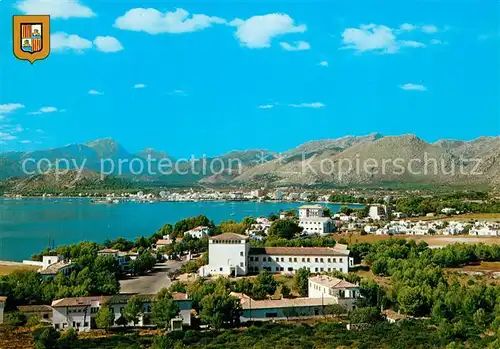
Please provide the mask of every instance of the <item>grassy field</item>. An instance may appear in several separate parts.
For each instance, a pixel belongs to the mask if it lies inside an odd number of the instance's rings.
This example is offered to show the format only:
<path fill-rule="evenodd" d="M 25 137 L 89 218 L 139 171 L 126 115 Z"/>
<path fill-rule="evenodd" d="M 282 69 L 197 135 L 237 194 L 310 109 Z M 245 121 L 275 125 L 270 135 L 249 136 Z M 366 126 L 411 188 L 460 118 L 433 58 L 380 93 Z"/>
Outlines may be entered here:
<path fill-rule="evenodd" d="M 0 261 L 0 276 L 7 275 L 8 275 L 13 272 L 19 270 L 31 270 L 35 271 L 39 268 L 38 267 L 24 264 L 20 263 L 12 262 Z"/>

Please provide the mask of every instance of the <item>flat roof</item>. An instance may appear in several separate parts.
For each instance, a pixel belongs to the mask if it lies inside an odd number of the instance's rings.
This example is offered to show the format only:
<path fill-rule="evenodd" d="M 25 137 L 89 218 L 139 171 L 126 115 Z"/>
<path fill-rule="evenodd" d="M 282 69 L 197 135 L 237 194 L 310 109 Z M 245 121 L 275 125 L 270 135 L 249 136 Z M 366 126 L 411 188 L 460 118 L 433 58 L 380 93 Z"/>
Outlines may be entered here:
<path fill-rule="evenodd" d="M 299 224 L 303 221 L 324 221 L 322 222 L 327 221 L 332 219 L 329 217 L 304 217 L 299 219 Z"/>
<path fill-rule="evenodd" d="M 153 301 L 157 295 L 151 294 L 116 294 L 118 295 L 104 296 L 74 297 L 55 300 L 51 303 L 53 308 L 63 307 L 78 306 L 89 306 L 93 303 L 98 302 L 102 304 L 123 304 L 127 303 L 129 299 L 135 296 L 145 303 Z M 189 301 L 187 294 L 179 292 L 174 292 L 172 295 L 173 300 L 178 301 Z"/>
<path fill-rule="evenodd" d="M 322 205 L 316 204 L 313 204 L 309 205 L 303 205 L 298 208 L 300 209 L 322 209 L 323 207 Z"/>
<path fill-rule="evenodd" d="M 349 250 L 342 248 L 318 247 L 254 247 L 250 248 L 249 255 L 272 255 L 295 256 L 349 256 Z"/>
<path fill-rule="evenodd" d="M 210 238 L 210 240 L 246 240 L 250 238 L 248 236 L 234 233 L 222 233 L 224 234 L 217 235 Z"/>
<path fill-rule="evenodd" d="M 340 279 L 326 275 L 316 275 L 318 276 L 309 277 L 309 281 L 311 281 L 320 285 L 330 288 L 337 289 L 354 288 L 358 287 L 358 286 L 354 284 L 341 279 Z"/>
<path fill-rule="evenodd" d="M 65 262 L 66 261 L 60 261 L 62 262 L 58 262 L 51 265 L 47 268 L 39 271 L 40 274 L 45 275 L 52 275 L 57 274 L 60 270 L 70 266 L 73 265 L 73 262 L 69 261 Z"/>
<path fill-rule="evenodd" d="M 240 299 L 241 305 L 243 310 L 258 309 L 267 309 L 284 308 L 303 307 L 322 306 L 326 305 L 337 304 L 337 300 L 333 297 L 315 298 L 298 298 L 286 299 L 286 298 L 275 300 L 254 300 L 250 297 L 245 294 L 239 293 L 232 293 L 230 294 Z"/>

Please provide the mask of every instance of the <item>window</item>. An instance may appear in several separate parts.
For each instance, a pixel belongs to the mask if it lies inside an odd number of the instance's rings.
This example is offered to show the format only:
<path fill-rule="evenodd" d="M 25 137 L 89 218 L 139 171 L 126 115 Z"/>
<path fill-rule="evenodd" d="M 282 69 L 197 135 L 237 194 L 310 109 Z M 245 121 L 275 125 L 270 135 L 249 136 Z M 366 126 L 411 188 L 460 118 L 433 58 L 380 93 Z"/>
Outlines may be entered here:
<path fill-rule="evenodd" d="M 305 258 L 302 258 L 302 262 L 304 263 L 305 262 Z"/>
<path fill-rule="evenodd" d="M 320 268 L 320 271 L 323 272 L 324 270 L 324 268 Z"/>
<path fill-rule="evenodd" d="M 333 258 L 333 263 L 336 263 L 336 258 Z"/>
<path fill-rule="evenodd" d="M 59 324 L 55 324 L 55 329 L 59 329 L 60 327 L 60 325 Z"/>
<path fill-rule="evenodd" d="M 282 267 L 280 267 L 280 271 L 284 271 L 284 268 Z"/>
<path fill-rule="evenodd" d="M 253 257 L 249 257 L 249 261 L 253 261 Z"/>
<path fill-rule="evenodd" d="M 259 257 L 255 257 L 255 262 L 258 262 L 259 261 Z"/>
<path fill-rule="evenodd" d="M 88 327 L 89 325 L 89 323 L 88 322 L 84 322 L 84 327 Z"/>
<path fill-rule="evenodd" d="M 292 262 L 292 258 L 290 256 L 289 258 L 289 262 Z"/>
<path fill-rule="evenodd" d="M 294 262 L 297 262 L 297 258 L 294 258 Z"/>
<path fill-rule="evenodd" d="M 324 262 L 323 258 L 320 258 L 320 262 L 323 263 Z"/>
<path fill-rule="evenodd" d="M 328 258 L 327 261 L 329 263 L 331 263 L 331 258 Z"/>
<path fill-rule="evenodd" d="M 288 271 L 293 271 L 293 268 L 292 267 L 288 267 Z"/>
<path fill-rule="evenodd" d="M 331 268 L 328 268 L 328 272 L 332 271 L 331 270 Z"/>
<path fill-rule="evenodd" d="M 244 252 L 242 251 L 240 251 L 240 256 L 244 256 Z"/>
<path fill-rule="evenodd" d="M 223 270 L 222 266 L 221 268 L 220 266 L 220 272 L 224 271 Z"/>
<path fill-rule="evenodd" d="M 267 313 L 266 312 L 265 317 L 269 318 L 273 318 L 278 316 L 277 312 L 269 312 L 271 313 Z"/>
<path fill-rule="evenodd" d="M 281 258 L 281 262 L 284 262 L 284 258 L 282 256 Z"/>
<path fill-rule="evenodd" d="M 307 258 L 307 262 L 310 262 L 310 258 Z"/>
<path fill-rule="evenodd" d="M 317 263 L 318 262 L 318 258 L 315 258 L 315 262 Z"/>
<path fill-rule="evenodd" d="M 76 323 L 74 321 L 73 324 L 73 328 L 76 327 Z"/>
<path fill-rule="evenodd" d="M 318 272 L 318 268 L 316 266 L 315 271 L 316 272 Z"/>
<path fill-rule="evenodd" d="M 244 267 L 244 262 L 240 262 L 240 267 Z"/>
<path fill-rule="evenodd" d="M 343 261 L 343 259 L 341 258 L 339 258 L 339 262 L 342 263 Z"/>
<path fill-rule="evenodd" d="M 275 268 L 276 272 L 279 272 L 281 270 L 279 269 L 281 268 L 277 267 Z"/>

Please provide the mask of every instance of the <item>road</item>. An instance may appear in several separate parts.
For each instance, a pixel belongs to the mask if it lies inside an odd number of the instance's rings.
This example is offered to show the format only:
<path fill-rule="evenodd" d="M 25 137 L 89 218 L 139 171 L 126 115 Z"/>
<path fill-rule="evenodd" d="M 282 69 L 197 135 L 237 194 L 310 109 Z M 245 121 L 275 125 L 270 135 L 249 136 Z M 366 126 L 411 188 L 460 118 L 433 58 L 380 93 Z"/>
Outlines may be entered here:
<path fill-rule="evenodd" d="M 147 275 L 134 277 L 130 277 L 126 279 L 120 280 L 120 287 L 121 285 L 120 293 L 156 294 L 161 289 L 170 285 L 172 283 L 167 273 L 178 270 L 185 261 L 167 261 L 156 265 L 153 271 Z"/>

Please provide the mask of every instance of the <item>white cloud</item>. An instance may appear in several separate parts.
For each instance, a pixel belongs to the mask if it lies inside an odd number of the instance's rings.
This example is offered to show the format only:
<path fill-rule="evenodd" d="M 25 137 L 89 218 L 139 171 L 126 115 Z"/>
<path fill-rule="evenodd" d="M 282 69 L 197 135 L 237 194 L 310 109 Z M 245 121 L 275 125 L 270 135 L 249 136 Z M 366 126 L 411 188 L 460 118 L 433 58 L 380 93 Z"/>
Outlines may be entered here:
<path fill-rule="evenodd" d="M 445 43 L 438 39 L 432 39 L 431 41 L 430 39 L 430 44 L 434 45 L 443 44 Z"/>
<path fill-rule="evenodd" d="M 261 109 L 270 109 L 274 107 L 274 105 L 272 104 L 267 104 L 263 105 L 259 105 L 258 108 Z"/>
<path fill-rule="evenodd" d="M 95 16 L 95 13 L 88 7 L 84 5 L 78 0 L 24 0 L 16 3 L 16 8 L 26 14 L 32 14 L 36 15 L 43 14 L 49 15 L 53 18 L 60 18 L 67 19 L 71 17 L 82 17 L 86 18 Z"/>
<path fill-rule="evenodd" d="M 146 87 L 146 85 L 141 83 L 142 84 L 135 84 L 133 87 L 137 89 L 141 89 Z"/>
<path fill-rule="evenodd" d="M 313 109 L 322 108 L 326 106 L 323 103 L 319 102 L 314 102 L 312 103 L 307 103 L 293 104 L 289 104 L 288 106 L 296 108 L 315 108 Z"/>
<path fill-rule="evenodd" d="M 310 45 L 308 42 L 302 41 L 297 41 L 292 44 L 292 45 L 286 42 L 281 42 L 280 44 L 283 49 L 289 51 L 301 51 L 308 50 L 310 49 Z"/>
<path fill-rule="evenodd" d="M 88 91 L 88 94 L 93 95 L 102 95 L 103 93 L 99 91 L 92 89 Z"/>
<path fill-rule="evenodd" d="M 37 111 L 28 113 L 30 115 L 39 115 L 45 113 L 50 113 L 58 111 L 59 110 L 55 107 L 49 106 L 47 107 L 43 107 L 41 108 Z"/>
<path fill-rule="evenodd" d="M 235 34 L 236 38 L 240 41 L 241 45 L 250 48 L 266 48 L 271 46 L 271 40 L 275 37 L 291 33 L 300 33 L 305 32 L 307 28 L 306 25 L 296 25 L 293 19 L 286 14 L 275 13 L 258 16 L 254 16 L 246 20 L 236 19 L 228 23 L 232 26 L 238 27 Z"/>
<path fill-rule="evenodd" d="M 416 48 L 425 47 L 426 45 L 424 43 L 416 41 L 410 40 L 403 40 L 398 43 L 402 46 Z"/>
<path fill-rule="evenodd" d="M 424 85 L 418 84 L 408 83 L 401 86 L 399 87 L 404 90 L 422 91 L 426 91 L 427 89 Z"/>
<path fill-rule="evenodd" d="M 135 31 L 143 31 L 150 34 L 169 33 L 179 33 L 192 32 L 205 29 L 215 24 L 223 24 L 227 21 L 221 18 L 202 14 L 194 14 L 190 16 L 189 12 L 180 8 L 170 12 L 163 13 L 153 8 L 135 8 L 128 11 L 122 16 L 115 20 L 114 26 L 119 29 Z"/>
<path fill-rule="evenodd" d="M 124 49 L 122 45 L 115 37 L 109 36 L 97 36 L 94 40 L 93 42 L 97 49 L 98 50 L 102 52 L 109 53 L 116 52 L 120 51 Z"/>
<path fill-rule="evenodd" d="M 0 113 L 9 113 L 16 110 L 16 109 L 20 109 L 26 107 L 22 104 L 16 103 L 10 103 L 6 104 L 0 104 Z"/>
<path fill-rule="evenodd" d="M 29 144 L 33 142 L 30 140 L 23 140 L 19 142 L 23 144 Z"/>
<path fill-rule="evenodd" d="M 415 25 L 407 23 L 405 23 L 400 26 L 400 30 L 405 31 L 412 31 L 416 29 L 417 27 Z"/>
<path fill-rule="evenodd" d="M 424 33 L 432 34 L 437 32 L 438 30 L 438 28 L 434 25 L 425 25 L 421 28 Z"/>
<path fill-rule="evenodd" d="M 318 63 L 318 65 L 324 67 L 328 67 L 329 65 L 328 61 L 322 61 Z"/>
<path fill-rule="evenodd" d="M 57 51 L 69 50 L 73 50 L 78 52 L 82 52 L 87 49 L 93 48 L 92 42 L 77 35 L 71 35 L 64 32 L 58 32 L 51 35 L 51 49 Z"/>
<path fill-rule="evenodd" d="M 179 89 L 177 89 L 170 92 L 167 92 L 168 95 L 186 96 L 188 95 L 186 91 Z"/>
<path fill-rule="evenodd" d="M 359 52 L 370 51 L 389 54 L 398 52 L 401 47 L 407 47 L 418 48 L 425 47 L 425 44 L 417 41 L 409 40 L 398 40 L 397 36 L 402 32 L 399 30 L 394 30 L 386 26 L 382 25 L 368 24 L 370 25 L 363 25 L 359 28 L 346 28 L 342 34 L 343 42 L 342 49 L 352 49 Z M 402 27 L 409 29 L 409 24 L 405 24 Z"/>
<path fill-rule="evenodd" d="M 12 135 L 9 133 L 4 132 L 0 132 L 0 140 L 7 141 L 13 140 L 17 139 L 17 136 Z"/>

